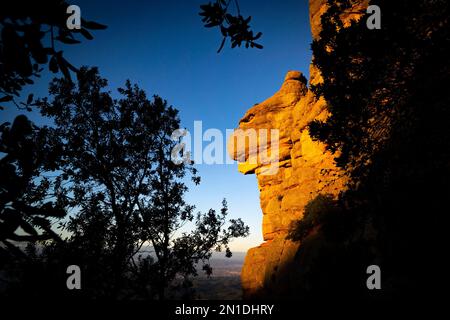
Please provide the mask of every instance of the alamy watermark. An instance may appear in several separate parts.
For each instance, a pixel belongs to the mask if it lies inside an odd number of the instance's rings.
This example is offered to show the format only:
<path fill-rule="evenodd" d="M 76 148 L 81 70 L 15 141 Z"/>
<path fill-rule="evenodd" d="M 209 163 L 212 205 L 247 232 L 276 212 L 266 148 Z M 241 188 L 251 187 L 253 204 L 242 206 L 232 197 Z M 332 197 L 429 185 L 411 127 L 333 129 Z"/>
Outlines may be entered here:
<path fill-rule="evenodd" d="M 69 30 L 77 29 L 81 29 L 81 10 L 79 6 L 75 5 L 71 5 L 67 7 L 66 12 L 66 13 L 71 15 L 66 19 L 66 25 Z"/>
<path fill-rule="evenodd" d="M 69 290 L 75 290 L 73 289 L 80 290 L 81 288 L 81 270 L 79 266 L 77 265 L 71 265 L 67 267 L 66 272 L 66 273 L 70 275 L 68 276 L 66 281 L 66 285 Z"/>
<path fill-rule="evenodd" d="M 366 273 L 370 275 L 367 279 L 366 281 L 366 285 L 369 290 L 373 290 L 376 289 L 380 290 L 381 288 L 381 270 L 379 266 L 377 265 L 371 265 L 367 267 L 366 272 Z"/>
<path fill-rule="evenodd" d="M 372 30 L 377 29 L 381 29 L 381 10 L 379 6 L 375 5 L 370 5 L 369 7 L 368 5 L 366 12 L 371 15 L 367 18 L 366 25 L 368 29 Z"/>

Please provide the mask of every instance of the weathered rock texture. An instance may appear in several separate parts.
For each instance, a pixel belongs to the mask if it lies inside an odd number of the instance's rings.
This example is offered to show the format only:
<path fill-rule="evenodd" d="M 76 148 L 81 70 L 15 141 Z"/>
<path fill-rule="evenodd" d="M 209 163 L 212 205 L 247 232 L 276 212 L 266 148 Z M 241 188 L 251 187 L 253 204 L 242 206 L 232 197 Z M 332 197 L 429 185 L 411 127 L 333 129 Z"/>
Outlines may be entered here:
<path fill-rule="evenodd" d="M 334 156 L 325 151 L 325 145 L 312 141 L 307 128 L 308 123 L 314 119 L 325 119 L 327 115 L 324 101 L 315 99 L 314 95 L 306 88 L 306 80 L 300 72 L 290 70 L 287 74 L 281 89 L 272 97 L 250 109 L 240 122 L 239 129 L 279 129 L 279 164 L 278 172 L 273 175 L 265 175 L 264 170 L 267 165 L 261 163 L 253 164 L 246 162 L 238 164 L 239 170 L 245 174 L 256 173 L 260 194 L 260 202 L 263 214 L 263 222 L 262 229 L 265 242 L 257 248 L 250 249 L 247 254 L 241 276 L 245 298 L 264 296 L 275 291 L 284 290 L 284 286 L 289 283 L 288 279 L 279 279 L 278 272 L 294 258 L 299 245 L 286 239 L 291 223 L 301 218 L 306 204 L 320 193 L 337 195 L 344 187 L 345 181 L 341 172 L 335 167 Z M 241 150 L 236 150 L 235 157 L 239 155 Z"/>
<path fill-rule="evenodd" d="M 268 149 L 279 147 L 278 172 L 273 175 L 265 174 L 268 164 L 260 161 L 255 163 L 249 161 L 255 148 L 236 144 L 235 137 L 246 133 L 238 130 L 229 141 L 229 152 L 236 160 L 245 157 L 246 161 L 238 164 L 239 171 L 245 174 L 256 174 L 260 193 L 260 202 L 263 214 L 262 232 L 265 242 L 259 246 L 248 251 L 242 271 L 241 279 L 245 298 L 267 298 L 281 296 L 290 290 L 289 286 L 295 286 L 295 275 L 286 271 L 286 267 L 291 264 L 301 244 L 286 239 L 292 223 L 302 218 L 306 204 L 320 194 L 330 194 L 337 196 L 345 187 L 345 176 L 335 165 L 333 155 L 326 151 L 324 145 L 311 139 L 307 126 L 314 119 L 327 119 L 326 102 L 322 99 L 317 99 L 307 87 L 306 78 L 299 71 L 288 71 L 280 90 L 267 100 L 250 108 L 239 123 L 239 129 L 279 129 L 279 144 L 269 145 Z M 317 37 L 320 31 L 320 15 L 326 11 L 325 0 L 310 0 L 310 20 L 313 37 Z M 310 84 L 322 81 L 320 73 L 312 66 L 310 72 Z M 354 17 L 349 15 L 342 18 L 346 21 Z M 364 4 L 364 0 L 356 5 L 360 9 Z"/>

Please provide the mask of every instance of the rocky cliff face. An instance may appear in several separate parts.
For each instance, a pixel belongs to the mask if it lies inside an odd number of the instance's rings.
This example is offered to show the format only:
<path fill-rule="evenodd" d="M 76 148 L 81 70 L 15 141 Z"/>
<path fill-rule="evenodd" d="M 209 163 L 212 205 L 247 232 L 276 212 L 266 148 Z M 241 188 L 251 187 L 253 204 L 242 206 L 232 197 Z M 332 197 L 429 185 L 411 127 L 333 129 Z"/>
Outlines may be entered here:
<path fill-rule="evenodd" d="M 247 161 L 239 164 L 239 171 L 245 174 L 256 174 L 260 193 L 260 202 L 263 214 L 263 220 L 262 231 L 265 242 L 258 247 L 250 249 L 247 254 L 244 264 L 241 278 L 245 298 L 263 296 L 275 290 L 284 290 L 284 286 L 289 283 L 288 279 L 280 279 L 282 266 L 290 263 L 296 254 L 299 244 L 286 239 L 292 222 L 296 221 L 302 217 L 305 205 L 320 193 L 337 195 L 344 187 L 345 180 L 342 174 L 334 165 L 334 156 L 325 151 L 325 146 L 320 143 L 312 141 L 307 128 L 308 123 L 314 119 L 324 119 L 327 115 L 324 101 L 317 100 L 311 92 L 306 88 L 306 80 L 299 71 L 289 71 L 286 76 L 281 89 L 272 97 L 248 110 L 240 122 L 239 129 L 245 130 L 252 129 L 279 129 L 279 167 L 277 173 L 272 175 L 264 174 L 265 164 L 261 163 L 251 164 L 247 155 Z M 239 156 L 241 150 L 236 150 L 235 156 Z"/>
<path fill-rule="evenodd" d="M 310 121 L 317 119 L 323 120 L 327 119 L 326 102 L 322 99 L 317 99 L 307 86 L 306 78 L 299 71 L 288 71 L 280 90 L 267 100 L 250 108 L 240 121 L 238 129 L 229 141 L 229 152 L 236 159 L 241 161 L 238 165 L 239 171 L 245 174 L 256 174 L 260 193 L 260 202 L 263 214 L 262 230 L 265 243 L 248 251 L 242 271 L 241 279 L 245 298 L 259 298 L 281 296 L 290 290 L 289 286 L 295 286 L 295 272 L 286 272 L 286 266 L 292 267 L 295 256 L 301 244 L 286 239 L 292 223 L 302 218 L 306 204 L 320 194 L 330 194 L 336 196 L 345 188 L 346 177 L 335 165 L 333 155 L 326 151 L 324 145 L 311 139 L 307 127 Z M 265 129 L 279 129 L 279 142 L 262 146 L 272 152 L 274 148 L 278 148 L 278 169 L 275 174 L 267 174 L 268 164 L 262 161 L 254 161 L 255 146 L 235 143 L 249 128 L 258 131 Z M 310 0 L 310 20 L 313 37 L 318 37 L 320 30 L 320 16 L 326 9 L 325 0 Z M 312 66 L 310 72 L 310 84 L 322 81 L 320 73 Z M 355 11 L 363 7 L 365 0 L 355 3 Z M 352 14 L 343 17 L 344 22 L 354 18 Z M 261 139 L 259 139 L 256 147 L 261 147 Z"/>

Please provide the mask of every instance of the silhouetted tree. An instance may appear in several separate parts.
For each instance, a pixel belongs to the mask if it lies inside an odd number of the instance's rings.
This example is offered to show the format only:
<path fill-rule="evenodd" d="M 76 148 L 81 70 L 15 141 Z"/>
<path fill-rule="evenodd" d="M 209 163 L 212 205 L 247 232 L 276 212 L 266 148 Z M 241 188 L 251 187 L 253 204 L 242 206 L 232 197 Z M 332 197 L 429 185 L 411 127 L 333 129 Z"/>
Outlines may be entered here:
<path fill-rule="evenodd" d="M 233 238 L 248 235 L 248 227 L 239 219 L 230 221 L 230 225 L 225 228 L 227 210 L 225 201 L 219 214 L 212 210 L 205 214 L 193 215 L 194 207 L 184 203 L 183 196 L 188 187 L 181 181 L 191 171 L 195 183 L 200 183 L 192 164 L 174 165 L 170 159 L 170 150 L 175 142 L 170 139 L 170 133 L 179 127 L 178 112 L 157 96 L 150 102 L 143 91 L 127 82 L 125 88 L 118 89 L 123 99 L 115 100 L 104 89 L 108 82 L 99 77 L 96 69 L 78 69 L 69 63 L 57 49 L 54 43 L 77 44 L 76 32 L 89 40 L 93 38 L 88 29 L 105 29 L 103 25 L 82 19 L 82 29 L 69 30 L 66 25 L 68 3 L 57 0 L 43 3 L 19 2 L 1 6 L 0 15 L 1 34 L 0 45 L 0 102 L 13 102 L 18 108 L 30 110 L 33 105 L 39 107 L 42 115 L 55 121 L 53 127 L 38 128 L 24 116 L 17 117 L 12 126 L 8 122 L 1 125 L 1 151 L 6 154 L 1 161 L 0 246 L 1 258 L 11 257 L 11 252 L 21 256 L 18 260 L 8 260 L 8 269 L 14 279 L 25 281 L 12 287 L 12 291 L 32 293 L 37 287 L 48 294 L 64 296 L 68 294 L 64 287 L 65 269 L 69 264 L 78 264 L 83 268 L 84 290 L 77 296 L 91 297 L 152 297 L 166 298 L 166 290 L 181 275 L 185 280 L 183 285 L 188 285 L 190 276 L 197 274 L 196 265 L 202 261 L 205 273 L 211 274 L 212 269 L 208 263 L 212 250 L 225 248 L 227 257 L 232 255 L 227 243 Z M 65 78 L 54 80 L 50 86 L 51 102 L 47 99 L 34 101 L 31 93 L 25 102 L 17 103 L 14 99 L 26 84 L 32 84 L 35 77 L 39 77 L 46 63 L 53 74 L 61 71 Z M 247 46 L 263 47 L 253 42 L 262 35 L 253 36 L 248 26 L 249 18 L 244 20 L 240 14 L 235 17 L 229 14 L 224 16 L 221 28 L 224 39 L 229 36 L 233 47 L 245 42 Z M 67 207 L 75 211 L 62 226 L 70 234 L 63 242 L 55 232 L 51 225 L 64 217 Z M 193 231 L 179 235 L 175 233 L 184 223 L 195 221 Z M 151 244 L 154 255 L 136 257 L 146 242 Z M 31 242 L 25 252 L 17 247 L 14 242 Z M 77 75 L 77 83 L 73 84 L 70 70 Z"/>
<path fill-rule="evenodd" d="M 303 240 L 297 255 L 298 283 L 296 295 L 311 297 L 311 292 L 321 296 L 338 288 L 339 295 L 348 294 L 355 297 L 411 298 L 413 294 L 432 293 L 440 283 L 441 265 L 446 233 L 442 226 L 443 212 L 447 211 L 450 186 L 450 133 L 447 123 L 450 115 L 448 90 L 450 46 L 449 27 L 449 3 L 443 0 L 391 1 L 369 1 L 382 9 L 381 30 L 369 30 L 366 25 L 367 15 L 345 27 L 340 18 L 349 13 L 353 0 L 328 1 L 328 11 L 322 15 L 322 28 L 319 38 L 313 41 L 314 63 L 323 77 L 323 82 L 312 88 L 318 97 L 324 97 L 331 115 L 324 121 L 312 121 L 310 131 L 314 138 L 326 143 L 329 150 L 336 153 L 337 164 L 347 172 L 349 178 L 348 189 L 335 200 L 318 197 L 310 202 L 306 208 L 304 220 L 299 222 L 292 237 Z M 383 292 L 366 291 L 364 268 L 371 264 L 378 264 L 383 271 Z"/>
<path fill-rule="evenodd" d="M 46 128 L 40 129 L 30 122 L 25 115 L 16 117 L 12 126 L 7 121 L 1 125 L 1 152 L 6 153 L 1 162 L 1 176 L 0 233 L 1 240 L 5 246 L 0 249 L 4 252 L 7 247 L 17 254 L 22 252 L 8 240 L 21 241 L 34 241 L 57 237 L 50 227 L 49 217 L 60 218 L 64 215 L 62 204 L 56 209 L 51 201 L 44 201 L 52 197 L 51 188 L 51 180 L 42 175 L 47 171 L 54 171 L 57 167 L 58 149 L 50 150 Z M 57 49 L 55 43 L 73 44 L 80 43 L 74 35 L 79 32 L 87 39 L 93 38 L 87 29 L 104 29 L 105 26 L 82 19 L 82 29 L 69 30 L 66 25 L 68 4 L 64 1 L 54 0 L 42 2 L 24 1 L 2 2 L 0 6 L 0 104 L 12 101 L 18 108 L 30 111 L 33 104 L 33 94 L 29 95 L 25 102 L 16 102 L 12 96 L 18 97 L 24 85 L 34 83 L 33 79 L 40 76 L 43 70 L 42 66 L 49 62 L 49 69 L 54 73 L 61 71 L 67 79 L 71 79 L 69 70 L 77 72 L 76 68 L 69 63 Z M 26 233 L 19 236 L 17 232 L 19 227 Z M 5 108 L 0 105 L 0 111 Z M 58 197 L 53 193 L 53 199 Z"/>
<path fill-rule="evenodd" d="M 349 12 L 353 1 L 347 0 L 329 1 L 329 7 L 322 17 L 322 30 L 318 39 L 313 41 L 314 63 L 325 80 L 312 88 L 316 94 L 325 98 L 331 115 L 325 122 L 315 121 L 310 125 L 312 135 L 318 139 L 327 143 L 329 150 L 341 152 L 337 159 L 339 165 L 346 168 L 356 177 L 368 174 L 373 156 L 389 145 L 388 140 L 396 143 L 410 135 L 419 127 L 430 134 L 441 125 L 427 121 L 431 114 L 444 113 L 442 102 L 431 105 L 438 110 L 425 109 L 421 106 L 417 96 L 419 92 L 436 92 L 448 78 L 448 63 L 447 48 L 449 43 L 448 36 L 448 16 L 449 6 L 447 1 L 370 1 L 379 6 L 382 12 L 382 26 L 380 30 L 369 30 L 366 25 L 368 15 L 364 14 L 360 19 L 344 29 L 340 16 Z M 440 132 L 430 141 L 439 141 Z"/>
<path fill-rule="evenodd" d="M 178 286 L 188 287 L 192 286 L 190 276 L 197 276 L 197 265 L 201 261 L 203 270 L 209 276 L 213 271 L 209 261 L 213 251 L 220 251 L 224 248 L 226 252 L 226 256 L 231 258 L 232 254 L 228 244 L 231 239 L 239 237 L 246 237 L 249 233 L 249 229 L 241 219 L 231 219 L 228 227 L 224 228 L 228 211 L 226 201 L 222 202 L 222 208 L 218 214 L 212 208 L 205 214 L 198 213 L 195 217 L 191 214 L 192 207 L 185 208 L 188 210 L 179 211 L 180 205 L 184 206 L 183 201 L 166 198 L 177 193 L 179 187 L 169 182 L 169 190 L 163 190 L 151 207 L 144 211 L 143 219 L 146 223 L 148 240 L 155 250 L 154 262 L 150 264 L 155 280 L 149 284 L 153 285 L 157 291 L 159 299 L 165 299 L 167 295 L 167 288 L 172 285 L 178 285 L 174 281 L 178 275 L 184 279 Z M 195 226 L 191 232 L 183 232 L 179 237 L 175 234 L 184 224 L 184 222 L 195 220 Z"/>
<path fill-rule="evenodd" d="M 66 79 L 55 79 L 50 86 L 51 100 L 45 98 L 36 102 L 42 114 L 54 120 L 55 128 L 49 129 L 51 135 L 62 144 L 63 153 L 60 167 L 59 193 L 65 195 L 67 206 L 83 208 L 75 218 L 81 226 L 92 208 L 111 217 L 108 227 L 108 240 L 103 242 L 110 248 L 113 285 L 109 293 L 114 297 L 123 297 L 125 284 L 129 272 L 140 272 L 136 268 L 130 269 L 135 263 L 135 258 L 141 247 L 148 241 L 155 253 L 155 282 L 148 285 L 158 288 L 159 298 L 165 298 L 164 290 L 178 274 L 187 276 L 195 273 L 194 265 L 200 260 L 206 261 L 215 247 L 222 245 L 228 249 L 228 243 L 231 238 L 248 235 L 248 228 L 239 220 L 232 220 L 228 229 L 222 232 L 222 227 L 225 222 L 226 207 L 218 214 L 211 210 L 208 214 L 197 216 L 197 226 L 191 234 L 178 237 L 173 233 L 185 222 L 193 220 L 192 207 L 184 202 L 183 195 L 188 189 L 182 179 L 190 172 L 195 183 L 200 182 L 191 163 L 174 164 L 171 159 L 171 152 L 177 142 L 171 139 L 171 135 L 180 125 L 178 111 L 157 96 L 150 101 L 143 90 L 127 82 L 124 88 L 118 90 L 122 98 L 114 100 L 106 90 L 107 81 L 99 76 L 96 68 L 91 69 L 81 68 L 78 74 L 78 83 L 74 84 Z M 77 239 L 76 224 L 72 224 L 72 235 Z M 87 242 L 99 240 L 95 238 L 82 240 Z"/>
<path fill-rule="evenodd" d="M 26 242 L 59 238 L 51 228 L 52 218 L 61 218 L 65 216 L 65 209 L 63 204 L 59 201 L 59 197 L 51 193 L 51 180 L 42 175 L 47 171 L 53 171 L 57 168 L 58 154 L 57 150 L 53 148 L 54 144 L 48 137 L 46 128 L 39 129 L 30 122 L 24 115 L 16 117 L 12 125 L 7 122 L 0 126 L 0 152 L 4 154 L 0 161 L 1 178 L 0 183 L 0 242 L 3 246 L 0 246 L 0 264 L 1 266 L 10 255 L 24 257 L 23 253 L 15 244 Z"/>

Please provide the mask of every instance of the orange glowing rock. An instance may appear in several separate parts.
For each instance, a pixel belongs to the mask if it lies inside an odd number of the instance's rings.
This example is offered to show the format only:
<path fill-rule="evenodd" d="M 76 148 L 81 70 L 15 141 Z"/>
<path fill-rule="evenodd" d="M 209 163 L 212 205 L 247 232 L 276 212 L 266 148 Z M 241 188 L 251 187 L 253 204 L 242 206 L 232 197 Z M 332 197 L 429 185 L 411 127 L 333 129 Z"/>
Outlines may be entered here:
<path fill-rule="evenodd" d="M 280 90 L 267 100 L 250 108 L 241 120 L 238 128 L 228 141 L 228 151 L 233 158 L 242 161 L 238 166 L 238 170 L 245 174 L 256 174 L 260 195 L 260 203 L 263 214 L 262 232 L 265 242 L 258 247 L 250 249 L 246 256 L 241 276 L 244 298 L 259 298 L 281 296 L 293 285 L 292 274 L 283 269 L 285 265 L 291 265 L 300 245 L 286 239 L 292 222 L 302 218 L 305 205 L 319 194 L 330 194 L 336 196 L 345 189 L 346 178 L 344 174 L 335 164 L 333 155 L 326 151 L 325 145 L 312 139 L 307 128 L 309 122 L 315 119 L 326 120 L 328 115 L 325 100 L 316 98 L 307 87 L 306 78 L 299 71 L 288 71 Z M 279 135 L 278 143 L 266 147 L 270 149 L 277 148 L 278 157 L 276 174 L 269 175 L 264 174 L 268 164 L 260 162 L 255 154 L 261 141 L 256 139 L 254 143 L 241 144 L 234 142 L 253 129 L 256 132 L 268 129 L 278 129 Z M 320 30 L 320 16 L 326 9 L 325 0 L 310 0 L 310 20 L 313 37 L 317 37 Z M 310 67 L 310 82 L 316 84 L 323 80 L 317 69 Z M 365 7 L 367 2 L 363 0 L 355 4 L 355 11 Z M 344 16 L 345 22 L 355 16 Z"/>

